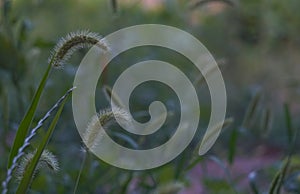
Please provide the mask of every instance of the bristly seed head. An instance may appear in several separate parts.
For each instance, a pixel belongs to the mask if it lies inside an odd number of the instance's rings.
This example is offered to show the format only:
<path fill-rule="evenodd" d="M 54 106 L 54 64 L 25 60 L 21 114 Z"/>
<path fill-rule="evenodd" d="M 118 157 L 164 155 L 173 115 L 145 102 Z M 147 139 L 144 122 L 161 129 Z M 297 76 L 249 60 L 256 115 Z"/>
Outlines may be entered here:
<path fill-rule="evenodd" d="M 54 154 L 47 150 L 44 150 L 41 156 L 34 172 L 34 176 L 38 173 L 40 169 L 42 169 L 46 168 L 52 171 L 56 172 L 59 170 L 59 166 L 58 161 Z M 14 173 L 15 176 L 18 181 L 21 181 L 24 175 L 36 152 L 36 151 L 32 152 L 31 152 L 24 155 L 21 160 Z"/>
<path fill-rule="evenodd" d="M 101 140 L 102 137 L 104 132 L 104 129 L 110 125 L 116 122 L 117 119 L 119 121 L 126 125 L 130 125 L 131 121 L 131 117 L 130 117 L 128 112 L 121 108 L 116 108 L 116 111 L 114 112 L 110 109 L 103 110 L 98 113 L 92 117 L 90 122 L 89 123 L 83 136 L 83 140 L 87 148 L 91 149 L 98 145 Z"/>
<path fill-rule="evenodd" d="M 74 52 L 81 48 L 92 47 L 90 46 L 96 45 L 100 48 L 105 51 L 109 51 L 109 48 L 105 42 L 101 37 L 101 36 L 96 33 L 91 32 L 87 30 L 82 30 L 84 31 L 73 32 L 69 33 L 66 37 L 60 39 L 54 48 L 48 60 L 49 64 L 51 62 L 54 68 L 55 67 L 62 67 L 65 62 L 69 59 Z"/>

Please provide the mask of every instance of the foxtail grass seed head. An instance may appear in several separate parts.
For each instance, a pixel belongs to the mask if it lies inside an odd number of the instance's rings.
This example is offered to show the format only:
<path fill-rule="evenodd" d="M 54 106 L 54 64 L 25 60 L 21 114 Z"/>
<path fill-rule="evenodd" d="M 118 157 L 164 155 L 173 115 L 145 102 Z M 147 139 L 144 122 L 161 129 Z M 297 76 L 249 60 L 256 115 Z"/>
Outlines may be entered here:
<path fill-rule="evenodd" d="M 37 133 L 37 132 L 43 125 L 46 120 L 51 116 L 52 112 L 58 108 L 64 100 L 66 98 L 67 98 L 76 87 L 72 87 L 74 88 L 69 89 L 50 109 L 38 122 L 38 124 L 32 129 L 31 129 L 30 133 L 26 138 L 23 143 L 23 144 L 18 150 L 18 152 L 16 156 L 15 156 L 11 165 L 7 171 L 5 180 L 2 183 L 3 191 L 2 189 L 2 194 L 6 194 L 8 191 L 8 186 L 11 180 L 20 161 L 20 159 L 22 159 L 25 154 L 25 149 L 30 145 L 33 138 Z"/>
<path fill-rule="evenodd" d="M 57 172 L 59 169 L 59 164 L 57 159 L 54 154 L 47 150 L 44 150 L 40 158 L 34 173 L 34 177 L 41 169 L 49 169 L 50 171 Z M 21 181 L 24 175 L 36 152 L 36 151 L 32 152 L 31 152 L 24 155 L 21 160 L 14 173 L 15 176 L 18 181 Z"/>
<path fill-rule="evenodd" d="M 52 51 L 48 61 L 50 64 L 51 62 L 54 67 L 63 67 L 63 65 L 71 56 L 74 52 L 81 48 L 84 48 L 96 45 L 100 48 L 105 51 L 109 51 L 109 48 L 105 42 L 101 37 L 101 36 L 96 33 L 91 32 L 87 30 L 82 30 L 84 31 L 73 32 L 69 33 L 66 37 L 60 39 L 54 48 L 54 50 Z"/>
<path fill-rule="evenodd" d="M 101 140 L 102 137 L 105 129 L 110 125 L 116 122 L 116 120 L 121 121 L 123 125 L 129 126 L 131 122 L 131 118 L 128 112 L 123 109 L 117 107 L 115 112 L 114 112 L 110 109 L 103 110 L 98 113 L 92 117 L 90 122 L 89 123 L 83 136 L 83 140 L 87 148 L 91 149 L 98 145 Z"/>

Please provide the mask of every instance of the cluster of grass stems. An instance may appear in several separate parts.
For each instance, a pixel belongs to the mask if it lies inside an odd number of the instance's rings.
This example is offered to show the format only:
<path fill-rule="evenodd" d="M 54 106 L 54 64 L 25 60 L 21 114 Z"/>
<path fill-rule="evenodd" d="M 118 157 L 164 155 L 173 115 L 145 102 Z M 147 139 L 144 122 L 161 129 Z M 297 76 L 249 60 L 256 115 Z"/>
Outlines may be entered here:
<path fill-rule="evenodd" d="M 73 87 L 68 90 L 39 121 L 35 127 L 31 128 L 34 117 L 43 92 L 52 69 L 62 67 L 75 51 L 84 47 L 90 47 L 96 45 L 104 51 L 110 50 L 98 34 L 87 31 L 80 31 L 75 33 L 71 33 L 57 43 L 50 56 L 48 61 L 48 65 L 44 74 L 32 99 L 31 103 L 18 127 L 8 160 L 6 176 L 2 183 L 2 194 L 6 194 L 10 191 L 14 191 L 19 194 L 27 193 L 35 177 L 39 170 L 46 167 L 55 172 L 59 170 L 58 158 L 45 148 L 50 140 L 68 97 L 76 87 Z M 90 148 L 101 143 L 101 126 L 108 128 L 115 120 L 114 115 L 129 122 L 127 114 L 122 108 L 122 104 L 117 96 L 111 96 L 111 87 L 105 86 L 104 91 L 106 97 L 120 107 L 118 113 L 112 113 L 111 109 L 102 110 L 92 118 L 86 130 L 83 140 L 83 158 L 79 172 L 74 184 L 74 193 L 76 193 L 78 188 L 83 168 L 87 160 Z M 254 121 L 255 115 L 260 112 L 260 126 L 263 136 L 267 136 L 272 128 L 272 112 L 270 108 L 264 106 L 263 110 L 258 110 L 260 100 L 262 95 L 259 91 L 253 98 L 250 103 L 240 127 L 232 130 L 229 143 L 229 147 L 228 162 L 232 164 L 234 162 L 238 137 L 243 129 L 250 128 Z M 270 185 L 268 194 L 279 194 L 282 190 L 287 175 L 291 168 L 291 159 L 296 145 L 297 132 L 294 128 L 288 105 L 284 105 L 288 142 L 288 147 L 286 156 L 282 161 L 282 165 L 274 177 Z M 153 193 L 175 193 L 181 190 L 185 185 L 179 181 L 175 181 L 165 185 L 160 186 L 155 180 L 151 172 L 147 172 L 153 183 Z M 204 159 L 195 153 L 179 162 L 178 169 L 176 175 L 177 178 L 192 169 Z M 232 189 L 232 193 L 238 193 L 228 168 L 221 160 L 213 156 L 209 156 L 208 158 L 219 165 L 225 172 L 228 183 Z M 250 187 L 253 193 L 258 194 L 262 192 L 258 186 L 255 177 L 255 171 L 248 175 Z M 126 193 L 128 187 L 133 177 L 133 172 L 131 172 L 120 189 L 120 193 Z M 42 137 L 36 137 L 40 129 L 45 126 L 45 121 L 51 119 L 50 124 L 45 133 Z M 41 138 L 40 143 L 31 152 L 29 149 L 34 138 Z M 3 14 L 5 20 L 10 1 L 3 1 Z M 224 125 L 217 128 L 227 128 L 233 121 L 232 117 L 225 120 Z M 204 82 L 203 76 L 200 76 L 193 83 L 196 87 Z M 9 186 L 13 178 L 18 182 L 18 187 L 15 189 Z M 191 5 L 191 9 L 193 9 L 206 1 L 196 1 L 196 3 Z M 111 1 L 115 11 L 117 10 L 117 1 Z M 137 144 L 125 138 L 134 148 Z M 231 5 L 233 5 L 232 1 L 224 1 Z M 55 116 L 51 117 L 52 113 Z"/>

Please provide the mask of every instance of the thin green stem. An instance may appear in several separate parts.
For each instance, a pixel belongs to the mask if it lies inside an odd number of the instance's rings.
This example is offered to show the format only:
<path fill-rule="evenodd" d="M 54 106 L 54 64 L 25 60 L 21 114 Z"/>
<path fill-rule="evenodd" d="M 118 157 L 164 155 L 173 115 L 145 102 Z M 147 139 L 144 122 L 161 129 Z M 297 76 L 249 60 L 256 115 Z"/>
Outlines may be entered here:
<path fill-rule="evenodd" d="M 74 194 L 76 194 L 79 183 L 84 167 L 85 164 L 87 159 L 88 150 L 84 148 L 85 152 L 84 150 L 83 161 L 82 159 L 80 170 L 78 175 L 77 178 L 73 193 Z"/>
<path fill-rule="evenodd" d="M 120 193 L 122 194 L 126 194 L 127 192 L 128 187 L 133 177 L 133 173 L 131 172 L 129 172 L 129 176 L 128 177 L 124 183 L 121 189 Z"/>

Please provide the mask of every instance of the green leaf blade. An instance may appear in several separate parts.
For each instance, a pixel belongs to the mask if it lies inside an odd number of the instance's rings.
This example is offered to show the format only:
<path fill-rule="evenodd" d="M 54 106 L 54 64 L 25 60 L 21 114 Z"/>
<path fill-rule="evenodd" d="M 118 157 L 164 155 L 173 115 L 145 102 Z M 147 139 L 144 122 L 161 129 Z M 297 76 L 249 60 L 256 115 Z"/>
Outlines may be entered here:
<path fill-rule="evenodd" d="M 287 130 L 287 134 L 288 140 L 289 145 L 290 145 L 292 141 L 293 135 L 292 120 L 290 110 L 288 104 L 285 104 L 284 107 L 285 118 Z"/>
<path fill-rule="evenodd" d="M 26 193 L 31 183 L 34 172 L 36 167 L 43 152 L 51 137 L 59 118 L 63 109 L 65 102 L 66 104 L 67 98 L 65 98 L 62 102 L 59 109 L 56 114 L 51 123 L 47 131 L 47 132 L 39 146 L 31 162 L 28 167 L 28 169 L 24 175 L 24 176 L 19 185 L 16 193 L 19 194 L 21 194 Z"/>
<path fill-rule="evenodd" d="M 10 154 L 8 162 L 8 168 L 12 165 L 14 157 L 18 154 L 18 150 L 22 145 L 25 139 L 28 132 L 33 119 L 39 102 L 40 101 L 41 95 L 44 89 L 51 70 L 51 64 L 49 64 L 47 69 L 42 79 L 34 96 L 30 106 L 20 124 L 17 131 Z"/>

